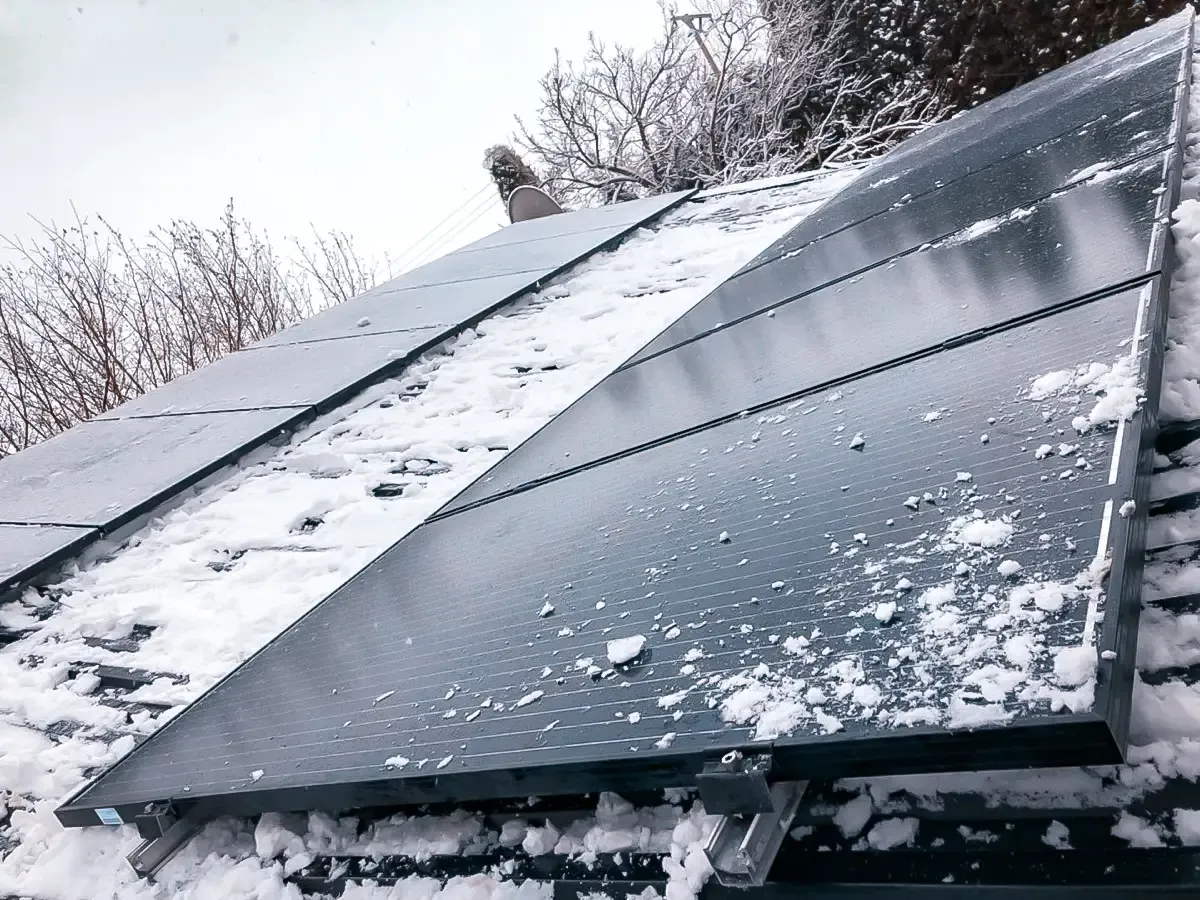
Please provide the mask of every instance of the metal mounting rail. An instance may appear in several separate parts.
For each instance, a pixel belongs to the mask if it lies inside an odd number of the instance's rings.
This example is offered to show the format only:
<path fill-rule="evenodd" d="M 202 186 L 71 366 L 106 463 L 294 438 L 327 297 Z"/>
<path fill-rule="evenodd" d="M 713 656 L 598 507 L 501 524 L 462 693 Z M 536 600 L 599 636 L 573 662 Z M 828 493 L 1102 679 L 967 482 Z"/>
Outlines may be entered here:
<path fill-rule="evenodd" d="M 151 881 L 159 870 L 202 828 L 210 821 L 210 817 L 197 806 L 181 817 L 176 817 L 168 804 L 149 804 L 146 815 L 137 817 L 136 824 L 144 840 L 125 857 L 136 874 Z"/>
<path fill-rule="evenodd" d="M 770 787 L 772 810 L 751 816 L 724 815 L 712 833 L 704 851 L 720 885 L 732 887 L 762 887 L 765 882 L 807 788 L 808 782 L 778 782 Z"/>

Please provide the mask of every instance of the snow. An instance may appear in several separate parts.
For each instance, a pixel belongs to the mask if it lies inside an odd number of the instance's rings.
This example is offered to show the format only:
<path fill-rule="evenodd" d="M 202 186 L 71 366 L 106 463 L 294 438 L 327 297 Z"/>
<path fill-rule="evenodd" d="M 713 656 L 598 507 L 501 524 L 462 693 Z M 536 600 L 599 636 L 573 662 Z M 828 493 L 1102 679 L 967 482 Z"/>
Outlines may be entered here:
<path fill-rule="evenodd" d="M 986 548 L 999 547 L 1009 543 L 1014 531 L 1014 524 L 1003 519 L 994 519 L 959 517 L 952 522 L 947 536 L 948 541 Z"/>
<path fill-rule="evenodd" d="M 1010 559 L 1006 559 L 997 566 L 997 571 L 1003 576 L 1008 577 L 1012 577 L 1018 574 L 1022 569 L 1021 564 L 1015 560 Z"/>
<path fill-rule="evenodd" d="M 833 824 L 838 827 L 844 837 L 851 838 L 858 836 L 866 826 L 872 816 L 874 809 L 870 794 L 863 793 L 842 805 L 834 815 Z"/>
<path fill-rule="evenodd" d="M 519 698 L 514 705 L 518 708 L 527 706 L 541 699 L 544 695 L 544 691 L 540 690 L 535 690 Z"/>
<path fill-rule="evenodd" d="M 1066 849 L 1070 849 L 1069 834 L 1069 830 L 1067 826 L 1056 820 L 1052 820 L 1048 827 L 1046 832 L 1042 837 L 1042 842 L 1051 848 L 1061 850 Z"/>
<path fill-rule="evenodd" d="M 606 654 L 610 663 L 617 665 L 629 663 L 638 657 L 643 651 L 646 645 L 646 637 L 640 634 L 613 640 L 607 643 Z"/>
<path fill-rule="evenodd" d="M 919 820 L 915 818 L 894 818 L 884 820 L 876 824 L 866 836 L 866 843 L 873 850 L 888 850 L 900 846 L 912 844 L 916 837 L 919 827 Z"/>
<path fill-rule="evenodd" d="M 886 601 L 877 605 L 874 611 L 874 615 L 877 621 L 883 624 L 890 623 L 895 614 L 897 609 L 897 604 L 893 601 Z"/>

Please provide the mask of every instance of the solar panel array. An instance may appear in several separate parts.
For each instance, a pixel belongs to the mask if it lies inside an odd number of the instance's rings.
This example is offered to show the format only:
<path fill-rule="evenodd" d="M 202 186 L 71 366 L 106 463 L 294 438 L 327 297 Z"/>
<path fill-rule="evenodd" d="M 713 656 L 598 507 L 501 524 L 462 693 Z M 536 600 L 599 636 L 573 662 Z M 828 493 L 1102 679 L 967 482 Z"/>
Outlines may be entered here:
<path fill-rule="evenodd" d="M 513 225 L 286 330 L 249 349 L 235 353 L 33 447 L 0 461 L 0 594 L 62 561 L 65 546 L 76 552 L 87 541 L 120 528 L 254 448 L 343 401 L 370 382 L 396 372 L 422 352 L 489 315 L 505 303 L 686 198 L 682 193 L 556 216 L 544 222 Z"/>
<path fill-rule="evenodd" d="M 1115 428 L 1105 412 L 1126 391 L 1157 398 L 1171 261 L 1166 218 L 1178 188 L 1191 21 L 1175 19 L 930 132 L 879 164 L 668 330 L 658 352 L 618 371 L 508 457 L 445 510 L 400 542 L 57 812 L 66 825 L 94 824 L 162 799 L 230 814 L 690 785 L 704 763 L 732 750 L 770 750 L 780 779 L 1119 761 L 1126 741 L 1155 401 Z M 1110 553 L 1110 569 L 1102 585 L 1092 560 Z"/>

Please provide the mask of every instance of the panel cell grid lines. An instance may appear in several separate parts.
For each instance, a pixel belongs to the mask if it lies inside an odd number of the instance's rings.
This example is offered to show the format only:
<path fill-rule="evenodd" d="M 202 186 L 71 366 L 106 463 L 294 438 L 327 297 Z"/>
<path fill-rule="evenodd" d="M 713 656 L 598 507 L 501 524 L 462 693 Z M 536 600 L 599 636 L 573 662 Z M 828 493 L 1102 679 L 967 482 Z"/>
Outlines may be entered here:
<path fill-rule="evenodd" d="M 1117 763 L 1127 738 L 1149 474 L 1171 264 L 1165 218 L 1178 192 L 1180 153 L 1173 136 L 1122 144 L 1129 165 L 1065 189 L 1050 184 L 1030 210 L 984 229 L 885 259 L 876 276 L 848 279 L 617 372 L 498 465 L 492 477 L 410 534 L 58 811 L 65 825 L 97 824 L 99 809 L 129 817 L 153 800 L 235 814 L 688 786 L 707 762 L 733 749 L 771 752 L 774 778 L 805 779 L 972 769 Z M 1143 96 L 1149 109 L 1171 94 L 1191 45 L 1166 29 L 1155 39 L 1178 55 Z M 1109 90 L 1124 97 L 1147 66 L 1116 65 Z M 1086 91 L 1067 78 L 1064 98 L 1091 92 L 1098 69 L 1084 65 Z M 927 154 L 953 156 L 956 141 L 926 139 Z M 1001 119 L 1022 105 L 996 104 Z"/>

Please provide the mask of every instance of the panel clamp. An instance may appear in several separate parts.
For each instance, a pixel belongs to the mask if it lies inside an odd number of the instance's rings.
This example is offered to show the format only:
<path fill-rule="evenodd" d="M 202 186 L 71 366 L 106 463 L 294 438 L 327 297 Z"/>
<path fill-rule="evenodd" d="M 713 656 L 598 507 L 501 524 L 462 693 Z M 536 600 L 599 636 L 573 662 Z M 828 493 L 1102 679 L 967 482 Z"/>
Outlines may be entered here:
<path fill-rule="evenodd" d="M 747 757 L 737 750 L 725 754 L 720 761 L 707 763 L 696 780 L 706 812 L 720 814 L 721 818 L 706 844 L 704 852 L 721 885 L 741 888 L 758 887 L 764 884 L 806 790 L 809 782 L 781 781 L 771 784 L 766 780 L 772 766 L 769 753 Z"/>

